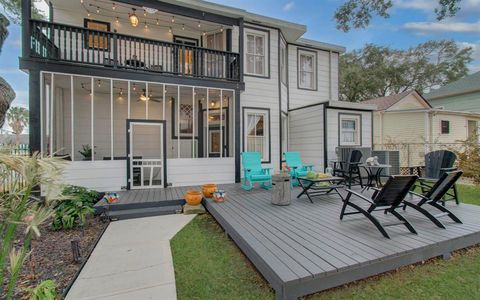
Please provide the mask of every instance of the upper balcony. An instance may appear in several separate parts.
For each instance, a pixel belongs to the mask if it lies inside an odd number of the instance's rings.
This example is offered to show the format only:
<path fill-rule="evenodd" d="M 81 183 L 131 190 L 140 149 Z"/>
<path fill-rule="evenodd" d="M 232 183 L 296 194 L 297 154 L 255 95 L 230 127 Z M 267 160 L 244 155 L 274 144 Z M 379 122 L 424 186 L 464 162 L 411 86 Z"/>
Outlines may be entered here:
<path fill-rule="evenodd" d="M 52 1 L 51 22 L 36 20 L 29 20 L 29 57 L 100 67 L 151 72 L 167 75 L 230 81 L 240 81 L 240 57 L 238 50 L 239 28 L 234 25 L 227 25 L 160 11 L 154 8 L 140 7 L 121 2 L 113 2 L 102 0 L 64 1 L 57 0 Z"/>

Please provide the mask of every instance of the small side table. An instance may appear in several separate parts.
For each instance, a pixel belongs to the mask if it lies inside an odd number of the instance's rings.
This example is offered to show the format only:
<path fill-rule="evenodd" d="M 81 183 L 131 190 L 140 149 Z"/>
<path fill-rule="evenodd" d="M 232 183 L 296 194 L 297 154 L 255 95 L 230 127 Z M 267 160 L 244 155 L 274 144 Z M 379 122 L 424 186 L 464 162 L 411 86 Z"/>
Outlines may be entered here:
<path fill-rule="evenodd" d="M 363 189 L 362 191 L 363 191 L 370 188 L 371 187 L 381 187 L 382 185 L 381 178 L 381 174 L 384 169 L 393 167 L 390 165 L 385 164 L 373 165 L 361 164 L 359 166 L 365 169 L 367 173 L 367 183 Z"/>
<path fill-rule="evenodd" d="M 345 181 L 344 178 L 332 176 L 333 177 L 323 178 L 310 179 L 306 177 L 299 177 L 298 181 L 303 191 L 296 197 L 299 198 L 304 194 L 307 196 L 311 203 L 313 203 L 312 197 L 317 196 L 326 195 L 332 192 L 332 191 L 339 195 L 342 200 L 345 200 L 337 189 L 345 187 L 341 183 Z M 324 186 L 315 186 L 319 183 L 328 183 Z"/>

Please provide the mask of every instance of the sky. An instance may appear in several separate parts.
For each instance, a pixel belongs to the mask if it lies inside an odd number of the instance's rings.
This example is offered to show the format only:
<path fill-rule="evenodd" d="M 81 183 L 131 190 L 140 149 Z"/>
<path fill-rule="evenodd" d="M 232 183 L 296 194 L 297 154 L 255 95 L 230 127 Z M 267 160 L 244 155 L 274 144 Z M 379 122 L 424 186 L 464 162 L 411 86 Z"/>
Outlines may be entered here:
<path fill-rule="evenodd" d="M 474 48 L 474 61 L 470 66 L 471 72 L 480 71 L 480 0 L 461 0 L 462 8 L 456 16 L 441 22 L 436 22 L 434 11 L 438 1 L 434 0 L 394 0 L 394 6 L 390 11 L 390 18 L 386 19 L 375 17 L 368 28 L 353 30 L 347 33 L 337 30 L 333 16 L 336 8 L 342 4 L 343 0 L 298 0 L 290 1 L 268 0 L 212 0 L 215 2 L 247 10 L 251 12 L 306 25 L 308 30 L 304 37 L 324 42 L 342 45 L 349 51 L 360 48 L 367 43 L 371 43 L 398 48 L 409 48 L 429 40 L 454 39 L 461 47 L 470 46 Z M 11 84 L 17 96 L 12 105 L 28 107 L 28 75 L 18 69 L 19 58 L 21 51 L 21 29 L 19 25 L 12 24 L 9 28 L 10 33 L 3 47 L 0 57 L 0 75 Z M 1 13 L 4 8 L 0 8 Z"/>

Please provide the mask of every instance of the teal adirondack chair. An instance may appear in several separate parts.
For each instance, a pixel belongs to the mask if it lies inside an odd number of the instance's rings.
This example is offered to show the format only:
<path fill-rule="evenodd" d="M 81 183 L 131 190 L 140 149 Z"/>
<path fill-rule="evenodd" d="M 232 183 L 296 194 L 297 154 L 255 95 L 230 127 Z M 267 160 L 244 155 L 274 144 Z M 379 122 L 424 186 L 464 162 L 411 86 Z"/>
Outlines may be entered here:
<path fill-rule="evenodd" d="M 261 183 L 261 187 L 265 189 L 270 189 L 272 185 L 272 177 L 270 173 L 271 168 L 263 168 L 261 162 L 261 154 L 258 152 L 243 152 L 241 153 L 244 176 L 242 188 L 246 190 L 251 190 L 254 186 L 255 183 Z"/>
<path fill-rule="evenodd" d="M 313 165 L 311 164 L 303 164 L 301 158 L 300 152 L 284 152 L 284 156 L 286 163 L 287 167 L 291 169 L 290 174 L 292 179 L 291 181 L 293 186 L 298 186 L 298 180 L 294 180 L 300 177 L 306 176 L 308 172 L 313 170 Z"/>

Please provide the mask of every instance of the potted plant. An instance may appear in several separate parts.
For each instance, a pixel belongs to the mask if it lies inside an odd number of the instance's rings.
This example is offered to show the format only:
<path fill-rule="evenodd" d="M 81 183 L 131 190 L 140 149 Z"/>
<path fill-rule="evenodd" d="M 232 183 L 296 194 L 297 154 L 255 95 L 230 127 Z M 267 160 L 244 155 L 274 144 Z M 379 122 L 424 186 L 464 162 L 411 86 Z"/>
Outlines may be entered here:
<path fill-rule="evenodd" d="M 200 191 L 194 190 L 189 190 L 191 191 L 187 191 L 187 192 L 184 196 L 184 198 L 187 204 L 194 206 L 199 205 L 203 199 L 202 194 Z"/>
<path fill-rule="evenodd" d="M 86 161 L 87 161 L 92 159 L 92 149 L 90 145 L 88 144 L 84 145 L 82 145 L 82 150 L 77 151 L 83 156 L 83 160 Z"/>

